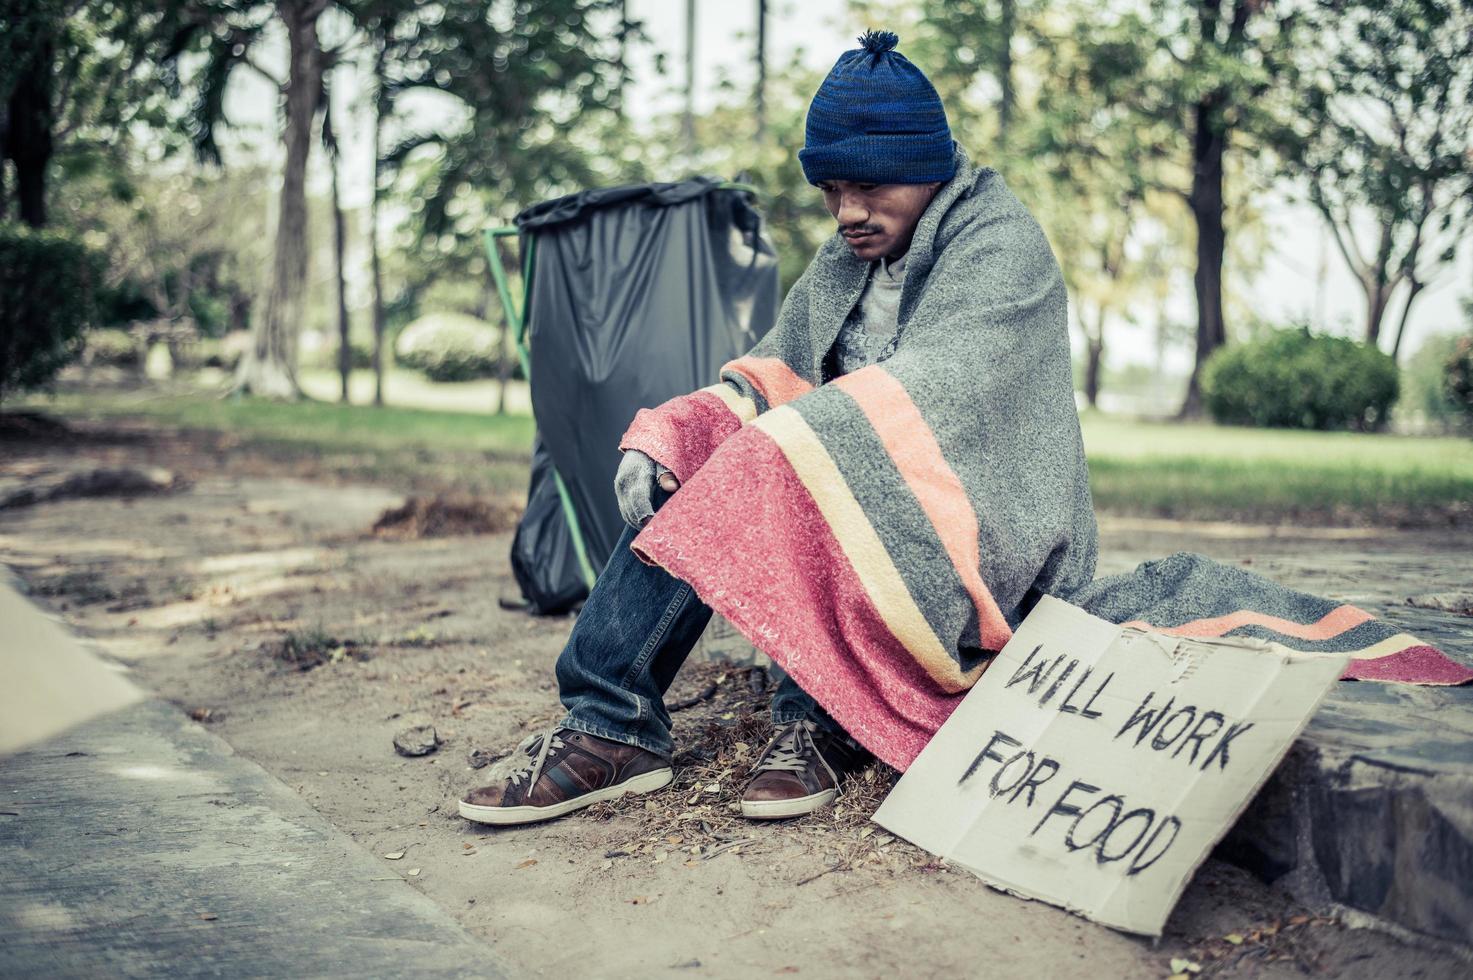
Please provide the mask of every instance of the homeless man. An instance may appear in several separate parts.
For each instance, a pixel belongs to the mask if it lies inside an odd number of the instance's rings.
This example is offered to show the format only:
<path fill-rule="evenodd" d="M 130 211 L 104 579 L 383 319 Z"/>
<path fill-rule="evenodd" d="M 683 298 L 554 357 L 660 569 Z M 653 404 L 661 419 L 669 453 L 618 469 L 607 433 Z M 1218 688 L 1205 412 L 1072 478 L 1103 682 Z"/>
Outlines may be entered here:
<path fill-rule="evenodd" d="M 895 47 L 894 34 L 872 32 L 839 59 L 810 104 L 800 163 L 839 226 L 786 297 L 776 327 L 746 355 L 724 366 L 717 384 L 638 414 L 624 437 L 616 490 L 628 526 L 581 612 L 555 670 L 567 716 L 551 731 L 525 742 L 510 774 L 460 801 L 461 815 L 486 824 L 516 824 L 555 817 L 602 800 L 657 789 L 672 781 L 670 719 L 661 699 L 715 608 L 788 672 L 772 699 L 775 736 L 760 757 L 741 801 L 743 815 L 759 819 L 804 815 L 833 801 L 843 775 L 870 760 L 863 746 L 890 744 L 894 726 L 935 731 L 937 705 L 971 685 L 1040 595 L 1077 590 L 1093 577 L 1097 537 L 1072 389 L 1064 284 L 1039 225 L 992 170 L 976 167 L 955 143 L 933 85 Z M 900 660 L 911 667 L 888 687 L 883 712 L 845 691 L 874 690 L 866 665 Z M 833 697 L 821 707 L 805 691 L 820 672 Z"/>

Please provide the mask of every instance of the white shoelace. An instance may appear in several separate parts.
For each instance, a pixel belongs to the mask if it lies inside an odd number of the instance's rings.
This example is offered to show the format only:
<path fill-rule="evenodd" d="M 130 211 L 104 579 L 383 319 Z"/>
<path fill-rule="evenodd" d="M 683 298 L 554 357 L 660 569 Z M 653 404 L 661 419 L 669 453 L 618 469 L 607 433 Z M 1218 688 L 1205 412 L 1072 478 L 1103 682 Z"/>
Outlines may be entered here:
<path fill-rule="evenodd" d="M 812 740 L 812 734 L 816 727 L 811 721 L 792 722 L 778 735 L 769 754 L 754 767 L 753 773 L 772 771 L 803 772 L 809 764 L 805 754 L 811 751 L 821 764 L 830 771 L 830 776 L 834 774 Z"/>
<path fill-rule="evenodd" d="M 565 744 L 560 736 L 556 734 L 557 729 L 550 729 L 542 733 L 535 733 L 518 744 L 517 751 L 525 754 L 525 759 L 505 775 L 513 787 L 518 786 L 523 777 L 529 780 L 529 788 L 535 785 L 542 772 L 546 760 L 551 750 L 563 748 Z M 540 747 L 534 751 L 533 746 L 540 742 Z"/>

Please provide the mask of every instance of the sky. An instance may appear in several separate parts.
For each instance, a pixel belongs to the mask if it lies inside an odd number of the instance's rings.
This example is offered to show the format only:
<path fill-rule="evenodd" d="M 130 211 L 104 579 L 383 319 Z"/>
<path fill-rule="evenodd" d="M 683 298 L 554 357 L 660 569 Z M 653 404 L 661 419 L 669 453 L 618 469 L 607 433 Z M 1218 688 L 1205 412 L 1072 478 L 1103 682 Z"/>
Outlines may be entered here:
<path fill-rule="evenodd" d="M 1260 191 L 1268 246 L 1261 271 L 1248 283 L 1229 283 L 1270 323 L 1310 318 L 1317 329 L 1358 337 L 1364 309 L 1363 294 L 1313 209 L 1293 202 L 1285 187 Z M 629 104 L 648 116 L 676 111 L 683 105 L 685 0 L 629 0 L 630 17 L 643 21 L 652 43 L 633 60 L 634 88 Z M 710 104 L 723 74 L 739 85 L 754 80 L 756 0 L 697 0 L 695 105 L 698 112 Z M 770 0 L 767 39 L 769 64 L 782 64 L 797 53 L 805 65 L 822 71 L 866 28 L 887 25 L 848 22 L 846 0 Z M 1430 334 L 1466 329 L 1460 300 L 1473 295 L 1473 242 L 1462 248 L 1456 268 L 1423 293 L 1413 311 L 1403 351 L 1411 352 Z M 275 96 L 265 82 L 245 72 L 231 82 L 226 111 L 241 128 L 232 156 L 280 157 L 273 140 Z M 344 141 L 344 205 L 355 208 L 367 201 L 371 169 L 366 116 L 360 112 Z M 1111 362 L 1156 364 L 1154 310 L 1143 312 L 1139 326 L 1115 325 L 1110 336 Z M 1166 306 L 1166 315 L 1178 324 L 1195 322 L 1195 310 L 1189 271 L 1179 277 Z M 422 123 L 455 119 L 455 107 L 443 96 L 420 97 L 408 111 Z M 334 96 L 341 101 L 340 116 L 354 104 L 362 80 L 344 79 Z M 1190 351 L 1174 351 L 1164 366 L 1180 371 L 1189 364 Z M 284 41 L 262 58 L 269 66 L 284 67 Z M 325 194 L 327 177 L 319 161 L 312 178 L 312 191 Z M 668 72 L 662 78 L 654 70 L 654 53 L 665 52 Z M 968 147 L 976 159 L 986 148 Z M 1399 304 L 1390 313 L 1399 317 Z"/>

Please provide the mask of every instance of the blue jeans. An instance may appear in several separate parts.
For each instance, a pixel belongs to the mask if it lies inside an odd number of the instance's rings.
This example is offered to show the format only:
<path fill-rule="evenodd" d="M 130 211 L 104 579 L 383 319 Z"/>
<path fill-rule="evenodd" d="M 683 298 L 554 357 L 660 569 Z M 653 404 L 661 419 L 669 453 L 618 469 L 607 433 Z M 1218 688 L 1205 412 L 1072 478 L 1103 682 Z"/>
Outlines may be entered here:
<path fill-rule="evenodd" d="M 658 567 L 644 564 L 629 548 L 637 530 L 626 526 L 607 565 L 596 581 L 555 667 L 561 701 L 568 711 L 560 726 L 639 747 L 666 757 L 672 756 L 671 720 L 662 698 L 713 614 L 711 609 L 699 600 L 691 586 Z M 771 707 L 774 725 L 809 719 L 829 729 L 837 727 L 810 696 L 785 675 L 774 694 Z"/>

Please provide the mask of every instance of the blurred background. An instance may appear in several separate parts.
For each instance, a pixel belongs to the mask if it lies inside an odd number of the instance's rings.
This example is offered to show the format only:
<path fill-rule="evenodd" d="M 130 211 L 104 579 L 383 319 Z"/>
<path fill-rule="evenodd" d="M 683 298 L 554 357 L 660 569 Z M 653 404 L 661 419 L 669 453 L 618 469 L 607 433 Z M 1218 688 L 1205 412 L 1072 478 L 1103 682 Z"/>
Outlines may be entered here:
<path fill-rule="evenodd" d="M 1467 523 L 1473 500 L 1473 3 L 1468 0 L 1110 0 L 915 0 L 911 2 L 628 0 L 414 2 L 403 0 L 9 0 L 0 53 L 0 408 L 75 420 L 126 419 L 229 435 L 230 444 L 307 457 L 329 471 L 515 497 L 525 486 L 533 429 L 527 390 L 482 237 L 533 203 L 591 187 L 708 174 L 752 185 L 787 288 L 834 226 L 797 165 L 807 101 L 834 60 L 865 28 L 889 28 L 942 94 L 957 142 L 1000 174 L 1043 224 L 1068 281 L 1077 384 L 1098 503 L 1106 510 L 1169 516 L 1402 525 Z M 515 238 L 497 242 L 519 295 Z"/>

